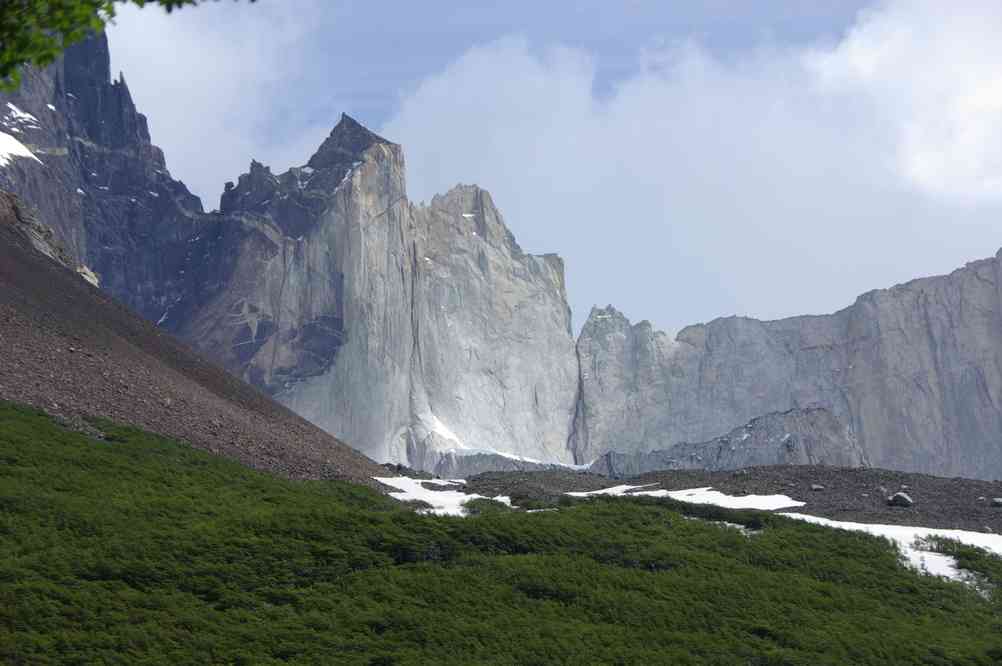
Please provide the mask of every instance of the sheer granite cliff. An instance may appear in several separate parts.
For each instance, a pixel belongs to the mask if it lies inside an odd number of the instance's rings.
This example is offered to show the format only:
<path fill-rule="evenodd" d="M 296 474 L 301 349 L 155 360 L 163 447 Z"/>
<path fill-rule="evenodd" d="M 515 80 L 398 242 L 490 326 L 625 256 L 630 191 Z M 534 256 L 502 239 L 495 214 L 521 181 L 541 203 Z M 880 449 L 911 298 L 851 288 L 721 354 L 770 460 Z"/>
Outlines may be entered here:
<path fill-rule="evenodd" d="M 677 442 L 709 440 L 764 414 L 808 407 L 824 407 L 852 431 L 870 464 L 877 467 L 979 478 L 1002 478 L 1002 300 L 1002 255 L 974 262 L 948 275 L 921 279 L 861 296 L 853 305 L 835 314 L 766 321 L 732 317 L 685 328 L 673 340 L 644 322 L 634 325 L 612 307 L 593 310 L 577 344 L 581 365 L 581 394 L 573 444 L 578 460 L 590 460 L 610 450 L 627 453 L 662 450 Z"/>
<path fill-rule="evenodd" d="M 222 194 L 220 208 L 189 242 L 178 280 L 184 284 L 183 296 L 160 312 L 157 321 L 235 373 L 374 458 L 434 470 L 447 452 L 455 456 L 476 451 L 570 462 L 567 440 L 574 405 L 577 367 L 560 259 L 553 255 L 536 256 L 523 253 L 504 224 L 488 193 L 474 186 L 459 186 L 423 207 L 407 201 L 402 149 L 344 116 L 306 165 L 276 175 L 257 162 Z"/>
<path fill-rule="evenodd" d="M 358 166 L 341 187 L 343 205 L 332 208 L 318 229 L 331 236 L 322 244 L 335 254 L 334 273 L 344 276 L 339 319 L 345 323 L 335 360 L 324 372 L 284 388 L 278 400 L 379 459 L 404 462 L 422 469 L 435 469 L 443 454 L 482 451 L 570 462 L 567 439 L 575 397 L 576 362 L 560 259 L 552 255 L 536 256 L 523 253 L 503 222 L 488 193 L 474 186 L 460 186 L 423 207 L 409 204 L 405 195 L 403 158 L 398 146 L 384 143 L 356 154 Z"/>

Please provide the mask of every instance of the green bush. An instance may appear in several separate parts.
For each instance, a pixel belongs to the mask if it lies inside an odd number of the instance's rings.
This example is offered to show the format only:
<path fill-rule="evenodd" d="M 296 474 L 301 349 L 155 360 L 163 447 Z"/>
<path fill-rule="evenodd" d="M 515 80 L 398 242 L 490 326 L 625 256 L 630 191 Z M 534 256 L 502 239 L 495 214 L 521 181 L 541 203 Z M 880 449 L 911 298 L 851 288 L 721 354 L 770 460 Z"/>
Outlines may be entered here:
<path fill-rule="evenodd" d="M 998 607 L 964 586 L 916 574 L 902 567 L 889 541 L 761 514 L 701 508 L 648 498 L 569 501 L 560 511 L 536 513 L 484 511 L 468 519 L 420 515 L 367 488 L 332 482 L 294 482 L 275 478 L 138 430 L 102 423 L 106 442 L 63 430 L 41 414 L 0 402 L 0 662 L 40 664 L 89 663 L 614 664 L 992 664 L 1002 653 Z M 731 527 L 684 518 L 682 512 L 763 528 L 752 539 Z"/>

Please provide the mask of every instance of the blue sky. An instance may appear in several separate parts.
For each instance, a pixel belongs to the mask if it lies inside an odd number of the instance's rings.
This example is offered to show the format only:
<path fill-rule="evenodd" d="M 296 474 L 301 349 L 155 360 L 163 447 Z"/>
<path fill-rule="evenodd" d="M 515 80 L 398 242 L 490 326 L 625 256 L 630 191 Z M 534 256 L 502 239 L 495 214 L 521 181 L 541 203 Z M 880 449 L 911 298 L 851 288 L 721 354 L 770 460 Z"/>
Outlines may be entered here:
<path fill-rule="evenodd" d="M 405 147 L 411 198 L 423 201 L 459 182 L 474 182 L 490 190 L 519 241 L 528 252 L 559 252 L 566 259 L 571 305 L 579 325 L 592 305 L 612 303 L 636 320 L 647 318 L 666 330 L 732 313 L 767 318 L 838 310 L 864 291 L 922 275 L 944 272 L 998 250 L 1002 187 L 1002 48 L 995 45 L 1002 19 L 997 3 L 913 1 L 873 3 L 759 0 L 461 3 L 338 2 L 333 0 L 260 0 L 255 4 L 213 3 L 166 17 L 156 10 L 124 9 L 111 33 L 113 66 L 123 70 L 174 175 L 186 181 L 213 208 L 224 183 L 245 171 L 252 156 L 279 170 L 304 162 L 344 110 Z"/>

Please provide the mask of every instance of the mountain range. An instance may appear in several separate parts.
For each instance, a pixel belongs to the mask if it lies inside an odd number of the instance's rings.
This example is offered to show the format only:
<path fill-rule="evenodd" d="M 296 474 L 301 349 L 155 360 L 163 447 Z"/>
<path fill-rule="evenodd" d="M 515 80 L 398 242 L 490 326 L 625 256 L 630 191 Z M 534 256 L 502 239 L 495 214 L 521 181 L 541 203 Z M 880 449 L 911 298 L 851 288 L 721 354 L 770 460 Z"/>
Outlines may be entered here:
<path fill-rule="evenodd" d="M 530 255 L 519 246 L 487 190 L 461 184 L 425 205 L 407 200 L 405 151 L 344 115 L 312 157 L 279 174 L 252 159 L 247 173 L 224 185 L 218 208 L 210 211 L 169 172 L 123 77 L 112 80 L 107 40 L 98 35 L 72 47 L 50 68 L 26 71 L 20 90 L 0 97 L 0 188 L 15 193 L 50 233 L 63 261 L 110 296 L 288 408 L 377 461 L 401 463 L 445 476 L 550 465 L 585 466 L 608 473 L 695 468 L 726 469 L 788 462 L 883 468 L 988 479 L 1002 477 L 1002 253 L 952 272 L 865 294 L 836 314 L 766 321 L 733 316 L 687 327 L 672 337 L 643 322 L 633 324 L 612 306 L 593 309 L 577 338 L 572 329 L 562 261 L 556 254 Z"/>

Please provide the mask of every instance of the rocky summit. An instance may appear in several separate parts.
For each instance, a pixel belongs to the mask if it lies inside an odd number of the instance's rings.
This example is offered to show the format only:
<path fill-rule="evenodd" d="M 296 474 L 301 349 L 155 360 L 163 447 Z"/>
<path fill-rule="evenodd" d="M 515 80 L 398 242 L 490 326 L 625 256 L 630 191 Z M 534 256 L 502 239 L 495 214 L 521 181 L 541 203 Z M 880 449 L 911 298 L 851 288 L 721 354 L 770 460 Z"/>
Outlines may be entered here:
<path fill-rule="evenodd" d="M 74 267 L 115 298 L 246 381 L 371 457 L 448 475 L 495 469 L 538 469 L 554 464 L 586 466 L 611 474 L 697 467 L 720 469 L 769 464 L 871 465 L 908 471 L 987 478 L 1002 477 L 1002 304 L 999 257 L 975 262 L 953 273 L 862 295 L 851 307 L 831 315 L 764 321 L 731 317 L 685 328 L 674 338 L 644 322 L 633 324 L 613 307 L 595 308 L 575 341 L 560 257 L 523 252 L 487 190 L 464 184 L 419 206 L 407 199 L 404 149 L 344 115 L 314 154 L 281 174 L 258 162 L 223 189 L 218 210 L 207 212 L 181 182 L 172 178 L 122 77 L 112 81 L 107 44 L 102 35 L 77 45 L 46 70 L 28 70 L 20 90 L 0 97 L 0 185 L 34 207 L 37 218 Z"/>

